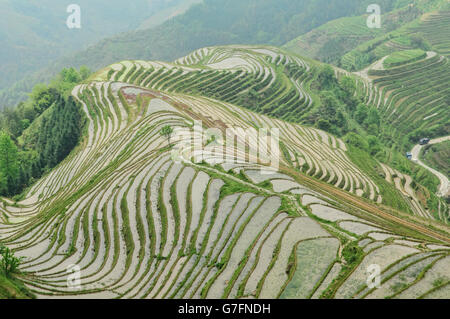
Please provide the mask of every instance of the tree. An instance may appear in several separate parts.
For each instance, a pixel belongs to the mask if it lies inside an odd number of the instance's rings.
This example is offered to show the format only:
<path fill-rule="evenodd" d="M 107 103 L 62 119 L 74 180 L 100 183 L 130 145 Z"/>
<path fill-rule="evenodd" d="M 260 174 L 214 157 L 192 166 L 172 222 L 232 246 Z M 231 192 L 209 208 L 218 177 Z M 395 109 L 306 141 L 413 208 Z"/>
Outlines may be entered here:
<path fill-rule="evenodd" d="M 343 76 L 339 82 L 340 82 L 340 85 L 345 92 L 349 95 L 353 94 L 356 89 L 355 81 L 350 77 L 348 76 Z"/>
<path fill-rule="evenodd" d="M 165 137 L 169 140 L 168 141 L 170 147 L 170 140 L 173 133 L 173 128 L 169 125 L 167 125 L 163 127 L 160 132 L 160 135 Z"/>
<path fill-rule="evenodd" d="M 429 45 L 422 36 L 421 36 L 414 35 L 410 37 L 411 43 L 413 48 L 419 48 L 427 51 L 431 49 L 430 43 Z"/>
<path fill-rule="evenodd" d="M 349 144 L 354 146 L 362 150 L 367 151 L 368 151 L 369 146 L 367 142 L 364 138 L 353 132 L 351 132 L 347 134 L 344 140 Z"/>
<path fill-rule="evenodd" d="M 334 118 L 336 115 L 337 109 L 341 108 L 340 107 L 340 103 L 335 96 L 332 91 L 323 91 L 320 96 L 322 104 L 320 111 L 322 117 L 326 117 L 328 119 Z"/>
<path fill-rule="evenodd" d="M 358 123 L 362 124 L 365 120 L 366 119 L 368 114 L 368 110 L 366 106 L 364 104 L 360 103 L 357 108 L 355 115 L 355 118 Z"/>
<path fill-rule="evenodd" d="M 81 79 L 81 80 L 85 80 L 92 74 L 91 70 L 86 66 L 84 65 L 80 67 L 79 72 Z"/>
<path fill-rule="evenodd" d="M 329 121 L 325 119 L 319 119 L 317 122 L 317 126 L 318 128 L 329 132 L 331 128 L 331 125 Z"/>
<path fill-rule="evenodd" d="M 334 71 L 332 67 L 328 65 L 326 65 L 320 69 L 318 76 L 318 80 L 320 84 L 321 88 L 330 88 L 334 83 L 335 85 L 336 80 Z"/>
<path fill-rule="evenodd" d="M 380 117 L 379 113 L 377 109 L 373 107 L 372 106 L 369 110 L 366 122 L 367 122 L 368 125 L 372 125 L 373 124 L 377 126 L 377 128 L 380 124 Z"/>
<path fill-rule="evenodd" d="M 17 147 L 8 134 L 3 131 L 0 135 L 0 192 L 5 195 L 11 195 L 15 190 L 17 183 L 16 183 L 19 176 L 18 155 Z"/>
<path fill-rule="evenodd" d="M 0 264 L 0 268 L 6 276 L 13 273 L 17 272 L 18 269 L 23 259 L 23 257 L 18 257 L 14 256 L 14 254 L 9 248 L 2 246 L 0 246 L 0 257 L 1 255 Z"/>
<path fill-rule="evenodd" d="M 367 138 L 368 145 L 370 154 L 373 155 L 377 154 L 378 152 L 382 151 L 381 143 L 380 142 L 376 136 L 370 135 Z"/>
<path fill-rule="evenodd" d="M 62 80 L 63 82 L 76 83 L 80 82 L 81 78 L 80 74 L 77 71 L 77 70 L 72 67 L 70 68 L 64 68 L 61 72 Z"/>

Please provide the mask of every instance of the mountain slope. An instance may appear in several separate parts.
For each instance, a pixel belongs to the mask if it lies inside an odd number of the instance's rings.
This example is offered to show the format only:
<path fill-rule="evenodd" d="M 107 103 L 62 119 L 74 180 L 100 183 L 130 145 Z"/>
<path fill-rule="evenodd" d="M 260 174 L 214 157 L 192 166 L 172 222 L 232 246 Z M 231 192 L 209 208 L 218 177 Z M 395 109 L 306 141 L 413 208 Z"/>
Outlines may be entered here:
<path fill-rule="evenodd" d="M 383 15 L 381 28 L 368 28 L 367 25 L 368 14 L 364 15 L 352 17 L 346 17 L 331 21 L 289 42 L 283 46 L 286 50 L 305 56 L 319 60 L 323 62 L 330 63 L 341 66 L 341 58 L 347 53 L 362 44 L 386 33 L 406 23 L 415 19 L 420 15 L 420 11 L 414 8 L 408 7 L 407 8 L 393 11 Z"/>
<path fill-rule="evenodd" d="M 399 50 L 415 48 L 429 49 L 428 42 L 433 36 L 422 33 L 421 30 L 410 31 L 420 24 L 421 19 L 426 19 L 426 17 L 439 11 L 448 10 L 448 2 L 444 0 L 427 1 L 416 0 L 404 2 L 400 0 L 394 4 L 394 11 L 380 3 L 381 15 L 381 28 L 369 28 L 367 24 L 368 14 L 349 17 L 345 17 L 330 21 L 321 26 L 301 35 L 283 46 L 286 50 L 341 67 L 351 71 L 359 70 L 369 65 L 376 60 Z"/>
<path fill-rule="evenodd" d="M 3 299 L 30 299 L 35 297 L 22 285 L 22 284 L 11 278 L 6 277 L 2 274 L 0 274 L 0 300 Z"/>
<path fill-rule="evenodd" d="M 84 139 L 69 157 L 31 188 L 26 199 L 16 204 L 6 199 L 1 209 L 0 233 L 2 242 L 28 258 L 22 267 L 22 279 L 39 296 L 55 296 L 175 298 L 190 297 L 213 298 L 228 297 L 335 298 L 386 297 L 448 297 L 449 228 L 420 213 L 389 183 L 369 175 L 350 159 L 351 147 L 333 136 L 319 130 L 270 118 L 226 102 L 196 94 L 188 95 L 170 88 L 202 82 L 199 76 L 204 75 L 204 81 L 219 89 L 222 82 L 212 82 L 208 69 L 217 69 L 225 79 L 229 74 L 244 76 L 237 70 L 268 75 L 281 51 L 266 47 L 220 47 L 200 50 L 174 64 L 161 62 L 123 61 L 98 72 L 89 82 L 76 87 L 72 92 L 88 118 Z M 379 264 L 383 272 L 382 290 L 366 289 L 366 269 L 369 264 Z M 385 204 L 381 186 L 410 208 L 401 212 Z M 81 287 L 68 286 L 67 269 L 75 263 L 80 267 Z M 279 128 L 281 150 L 264 135 L 254 133 L 263 128 Z M 202 121 L 204 129 L 217 128 L 213 139 L 211 131 L 203 136 L 186 134 L 196 129 L 196 121 Z M 235 147 L 223 148 L 217 129 L 225 136 L 237 136 Z M 257 145 L 268 143 L 266 155 L 256 160 L 251 157 Z M 177 132 L 170 141 L 159 133 L 167 124 Z M 308 69 L 308 62 L 290 57 L 297 64 Z M 279 170 L 274 172 L 271 164 L 279 162 Z M 136 83 L 148 83 L 145 88 Z"/>
<path fill-rule="evenodd" d="M 447 54 L 439 48 L 438 42 L 448 41 L 447 33 L 448 23 L 445 24 L 447 14 L 450 9 L 449 3 L 444 1 L 437 1 L 437 9 L 434 7 L 418 10 L 420 14 L 418 18 L 408 23 L 402 25 L 398 28 L 388 33 L 382 35 L 358 46 L 343 56 L 340 62 L 341 66 L 351 71 L 358 70 L 368 66 L 373 62 L 386 56 L 394 52 L 410 49 L 416 49 L 431 50 Z M 369 56 L 371 59 L 359 59 L 364 56 Z"/>
<path fill-rule="evenodd" d="M 0 5 L 3 18 L 0 23 L 2 46 L 0 53 L 0 73 L 9 75 L 0 79 L 0 90 L 18 80 L 23 78 L 25 74 L 35 71 L 54 60 L 96 42 L 105 37 L 136 28 L 139 22 L 146 18 L 144 12 L 148 12 L 150 8 L 147 1 L 143 0 L 135 1 L 131 6 L 120 1 L 81 1 L 77 2 L 81 9 L 81 29 L 69 29 L 66 24 L 66 20 L 69 15 L 66 10 L 71 2 L 67 1 L 43 0 L 38 3 L 24 0 L 1 0 Z M 103 9 L 108 5 L 108 10 Z"/>
<path fill-rule="evenodd" d="M 384 132 L 385 135 L 395 135 L 402 140 L 402 144 L 410 146 L 417 143 L 420 138 L 427 135 L 435 138 L 450 135 L 450 116 L 448 110 L 450 106 L 450 92 L 447 85 L 450 76 L 448 27 L 450 19 L 450 11 L 442 11 L 423 18 L 422 22 L 413 28 L 409 29 L 412 34 L 421 32 L 430 42 L 432 51 L 428 51 L 426 56 L 419 60 L 400 65 L 389 69 L 385 69 L 384 62 L 389 55 L 371 65 L 357 74 L 362 76 L 364 80 L 359 87 L 360 92 L 367 97 L 366 102 L 375 106 L 381 111 L 386 122 L 390 123 L 389 132 Z"/>
<path fill-rule="evenodd" d="M 322 73 L 317 70 L 322 67 L 315 62 L 303 59 L 273 47 L 229 46 L 219 48 L 211 47 L 198 50 L 172 64 L 162 63 L 149 63 L 141 61 L 126 61 L 116 64 L 97 73 L 96 79 L 103 81 L 107 80 L 128 81 L 141 86 L 173 93 L 198 94 L 246 107 L 248 109 L 296 123 L 316 124 L 314 118 L 325 118 L 324 111 L 331 114 L 344 112 L 341 107 L 328 112 L 328 103 L 317 86 Z M 300 169 L 309 174 L 328 181 L 351 192 L 358 193 L 373 200 L 377 200 L 379 191 L 384 192 L 384 200 L 395 206 L 395 200 L 391 199 L 385 186 L 376 189 L 369 185 L 362 190 L 351 181 L 334 174 L 327 164 L 316 163 L 298 157 L 295 152 L 291 160 Z M 374 96 L 370 90 L 363 91 L 365 83 L 361 78 L 356 77 L 358 85 L 356 95 L 371 104 Z M 373 163 L 372 168 L 366 167 L 369 174 L 377 178 L 384 172 L 376 161 L 368 157 L 361 162 Z M 382 130 L 395 135 L 395 131 L 386 119 Z M 438 216 L 438 205 L 436 201 L 431 209 Z M 349 104 L 354 102 L 345 100 L 341 102 Z M 423 202 L 421 206 L 429 206 Z M 447 120 L 441 116 L 440 120 Z M 388 159 L 393 156 L 387 154 Z M 327 120 L 332 120 L 330 115 Z M 310 150 L 305 150 L 308 155 Z M 400 165 L 411 165 L 408 163 Z"/>

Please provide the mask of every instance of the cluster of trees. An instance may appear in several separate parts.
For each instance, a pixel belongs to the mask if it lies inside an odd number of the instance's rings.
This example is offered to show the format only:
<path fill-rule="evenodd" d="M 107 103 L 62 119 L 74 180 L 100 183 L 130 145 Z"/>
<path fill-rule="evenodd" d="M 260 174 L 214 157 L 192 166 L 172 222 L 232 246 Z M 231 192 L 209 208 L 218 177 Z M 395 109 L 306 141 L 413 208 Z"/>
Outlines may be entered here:
<path fill-rule="evenodd" d="M 320 95 L 322 105 L 319 109 L 317 114 L 318 118 L 316 122 L 316 126 L 321 129 L 327 131 L 336 135 L 341 136 L 345 134 L 348 130 L 348 121 L 344 113 L 344 107 L 339 100 L 333 93 L 332 91 L 323 91 Z"/>
<path fill-rule="evenodd" d="M 312 74 L 317 78 L 312 82 L 311 87 L 312 90 L 320 92 L 320 98 L 321 104 L 320 108 L 315 111 L 305 120 L 305 124 L 314 125 L 319 128 L 328 132 L 341 136 L 344 128 L 347 126 L 347 122 L 341 124 L 339 128 L 336 124 L 340 121 L 342 111 L 345 105 L 341 103 L 336 96 L 337 80 L 335 77 L 333 69 L 329 66 L 323 66 L 322 68 L 314 67 L 311 70 Z"/>
<path fill-rule="evenodd" d="M 316 73 L 316 79 L 311 87 L 320 92 L 320 97 L 321 105 L 312 115 L 308 120 L 317 127 L 338 136 L 343 136 L 352 131 L 357 132 L 362 130 L 371 135 L 377 136 L 378 134 L 381 122 L 380 114 L 376 108 L 367 106 L 358 98 L 354 96 L 355 88 L 355 81 L 350 77 L 346 76 L 342 77 L 338 80 L 335 75 L 332 67 L 327 65 L 312 71 Z"/>
<path fill-rule="evenodd" d="M 307 120 L 318 128 L 341 137 L 345 137 L 346 142 L 372 155 L 377 155 L 380 160 L 384 157 L 384 147 L 380 139 L 381 124 L 381 117 L 377 108 L 368 106 L 359 98 L 354 95 L 356 87 L 355 82 L 351 77 L 345 76 L 338 79 L 335 75 L 333 68 L 327 65 L 313 70 L 316 75 L 316 79 L 311 87 L 320 92 L 320 106 Z"/>
<path fill-rule="evenodd" d="M 5 276 L 9 276 L 9 275 L 18 271 L 19 266 L 21 263 L 23 259 L 22 257 L 16 257 L 12 251 L 8 248 L 1 245 L 0 246 L 0 270 Z"/>
<path fill-rule="evenodd" d="M 0 196 L 12 196 L 18 194 L 65 158 L 77 144 L 80 136 L 83 123 L 82 113 L 70 93 L 75 85 L 89 76 L 90 72 L 85 66 L 78 71 L 72 68 L 62 70 L 49 86 L 41 84 L 35 86 L 29 96 L 28 100 L 19 104 L 16 108 L 6 108 L 0 115 Z"/>
<path fill-rule="evenodd" d="M 369 107 L 363 103 L 359 103 L 355 112 L 354 113 L 354 117 L 357 122 L 364 127 L 369 134 L 374 135 L 378 135 L 381 122 L 380 114 L 377 108 L 373 107 Z"/>
<path fill-rule="evenodd" d="M 4 195 L 11 195 L 16 189 L 18 185 L 17 185 L 19 173 L 19 162 L 18 151 L 17 147 L 8 134 L 2 131 L 0 134 L 0 193 Z"/>

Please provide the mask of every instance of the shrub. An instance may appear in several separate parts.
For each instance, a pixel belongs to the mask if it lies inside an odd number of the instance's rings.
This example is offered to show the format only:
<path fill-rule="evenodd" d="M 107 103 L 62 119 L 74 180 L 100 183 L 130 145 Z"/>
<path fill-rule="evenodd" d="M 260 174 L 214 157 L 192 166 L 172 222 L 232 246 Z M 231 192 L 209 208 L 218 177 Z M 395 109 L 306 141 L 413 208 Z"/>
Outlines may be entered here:
<path fill-rule="evenodd" d="M 369 146 L 367 142 L 364 138 L 353 132 L 349 132 L 345 137 L 345 142 L 358 148 L 362 150 L 367 151 L 369 150 Z"/>
<path fill-rule="evenodd" d="M 2 246 L 0 246 L 0 253 L 1 257 L 0 262 L 0 270 L 7 276 L 18 271 L 18 268 L 23 259 L 23 257 L 18 257 L 14 256 L 14 254 L 9 248 Z"/>

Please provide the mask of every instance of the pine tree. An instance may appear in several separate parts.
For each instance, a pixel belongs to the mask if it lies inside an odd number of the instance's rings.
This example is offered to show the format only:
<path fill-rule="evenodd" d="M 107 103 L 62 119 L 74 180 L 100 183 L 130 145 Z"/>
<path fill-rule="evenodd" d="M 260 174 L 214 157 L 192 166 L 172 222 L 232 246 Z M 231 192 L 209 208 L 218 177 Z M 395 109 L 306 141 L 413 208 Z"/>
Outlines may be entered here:
<path fill-rule="evenodd" d="M 17 147 L 8 134 L 2 131 L 0 134 L 0 192 L 5 195 L 9 195 L 15 192 L 19 176 L 18 154 Z"/>

